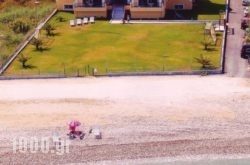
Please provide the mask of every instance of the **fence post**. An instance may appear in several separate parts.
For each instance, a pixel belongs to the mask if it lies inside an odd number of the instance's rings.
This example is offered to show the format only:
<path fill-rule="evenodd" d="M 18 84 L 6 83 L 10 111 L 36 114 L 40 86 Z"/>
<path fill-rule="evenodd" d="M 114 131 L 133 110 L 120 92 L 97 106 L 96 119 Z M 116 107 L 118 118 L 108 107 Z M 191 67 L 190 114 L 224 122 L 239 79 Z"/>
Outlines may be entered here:
<path fill-rule="evenodd" d="M 64 77 L 66 74 L 65 64 L 63 62 L 63 69 Z"/>
<path fill-rule="evenodd" d="M 90 66 L 88 64 L 88 76 L 90 73 Z"/>
<path fill-rule="evenodd" d="M 92 76 L 95 76 L 95 68 L 92 68 Z"/>
<path fill-rule="evenodd" d="M 77 67 L 77 77 L 79 77 L 79 69 Z"/>

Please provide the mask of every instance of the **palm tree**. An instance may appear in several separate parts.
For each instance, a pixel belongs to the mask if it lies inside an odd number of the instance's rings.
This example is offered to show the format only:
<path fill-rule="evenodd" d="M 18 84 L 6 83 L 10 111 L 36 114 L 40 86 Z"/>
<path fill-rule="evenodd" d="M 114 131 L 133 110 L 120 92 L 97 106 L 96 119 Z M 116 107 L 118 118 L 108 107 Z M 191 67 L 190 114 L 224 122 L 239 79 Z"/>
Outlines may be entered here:
<path fill-rule="evenodd" d="M 31 44 L 35 46 L 36 48 L 36 50 L 42 50 L 43 42 L 43 40 L 39 38 L 33 38 L 31 42 Z"/>
<path fill-rule="evenodd" d="M 196 57 L 194 58 L 196 62 L 202 65 L 201 68 L 204 69 L 212 69 L 213 67 L 212 63 L 211 65 L 211 60 L 207 57 L 206 57 L 202 54 L 201 53 L 200 57 Z"/>
<path fill-rule="evenodd" d="M 18 56 L 18 61 L 22 64 L 22 68 L 27 68 L 26 62 L 31 58 L 26 56 L 25 56 L 22 54 L 20 54 L 19 58 Z"/>

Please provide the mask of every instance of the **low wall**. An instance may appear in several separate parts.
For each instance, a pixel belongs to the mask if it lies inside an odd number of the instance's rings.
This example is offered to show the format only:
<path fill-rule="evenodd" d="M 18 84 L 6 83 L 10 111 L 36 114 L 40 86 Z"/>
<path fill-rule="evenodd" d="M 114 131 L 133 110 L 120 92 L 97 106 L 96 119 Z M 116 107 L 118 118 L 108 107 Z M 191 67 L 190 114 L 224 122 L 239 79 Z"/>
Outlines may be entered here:
<path fill-rule="evenodd" d="M 98 17 L 104 18 L 102 17 L 106 18 L 107 16 L 107 8 L 106 6 L 104 7 L 79 7 L 75 8 L 74 12 L 75 16 L 79 18 L 85 17 L 89 17 L 93 16 Z"/>
<path fill-rule="evenodd" d="M 183 75 L 201 75 L 199 76 L 213 75 L 222 74 L 222 70 L 220 69 L 216 70 L 202 70 L 186 71 L 182 71 L 156 72 L 132 72 L 114 73 L 99 74 L 87 75 L 66 75 L 62 74 L 48 75 L 40 75 L 14 76 L 0 76 L 0 80 L 6 80 L 25 79 L 49 79 L 68 78 L 72 78 L 87 77 L 91 76 L 100 77 L 111 77 L 130 76 L 164 76 Z"/>
<path fill-rule="evenodd" d="M 134 19 L 156 19 L 163 18 L 165 15 L 165 10 L 164 8 L 152 7 L 153 8 L 145 7 L 132 7 L 130 8 L 131 18 Z"/>

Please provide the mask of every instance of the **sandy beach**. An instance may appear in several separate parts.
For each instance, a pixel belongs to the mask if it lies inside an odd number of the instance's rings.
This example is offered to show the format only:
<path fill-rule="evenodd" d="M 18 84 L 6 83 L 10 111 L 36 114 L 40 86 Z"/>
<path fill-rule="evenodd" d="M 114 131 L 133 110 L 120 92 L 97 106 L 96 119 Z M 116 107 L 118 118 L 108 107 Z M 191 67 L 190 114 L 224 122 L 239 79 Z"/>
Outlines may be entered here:
<path fill-rule="evenodd" d="M 159 162 L 164 162 L 172 160 L 180 160 L 202 158 L 208 159 L 229 157 L 234 158 L 250 158 L 250 79 L 221 76 L 186 76 L 132 77 L 119 77 L 56 79 L 18 80 L 0 81 L 0 164 L 71 164 L 75 163 L 100 164 L 133 164 L 150 162 L 151 159 L 155 159 Z M 34 153 L 13 153 L 13 145 L 11 140 L 15 137 L 29 137 L 34 136 L 38 137 L 49 136 L 56 130 L 62 139 L 67 139 L 67 122 L 73 119 L 79 119 L 83 124 L 80 128 L 87 133 L 83 140 L 73 140 L 70 145 L 70 153 L 59 155 L 51 153 L 45 154 L 40 152 Z M 100 128 L 104 137 L 100 141 L 88 134 L 88 130 L 92 125 Z"/>

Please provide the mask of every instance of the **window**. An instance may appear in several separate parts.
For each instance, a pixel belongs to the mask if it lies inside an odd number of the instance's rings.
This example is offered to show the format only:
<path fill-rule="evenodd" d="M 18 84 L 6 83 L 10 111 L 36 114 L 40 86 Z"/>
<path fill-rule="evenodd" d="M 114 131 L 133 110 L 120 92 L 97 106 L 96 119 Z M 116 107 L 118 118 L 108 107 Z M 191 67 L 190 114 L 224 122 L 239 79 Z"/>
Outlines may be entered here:
<path fill-rule="evenodd" d="M 184 6 L 183 4 L 175 4 L 174 7 L 175 10 L 183 10 Z"/>
<path fill-rule="evenodd" d="M 64 5 L 64 10 L 68 10 L 69 11 L 73 10 L 73 5 Z"/>

